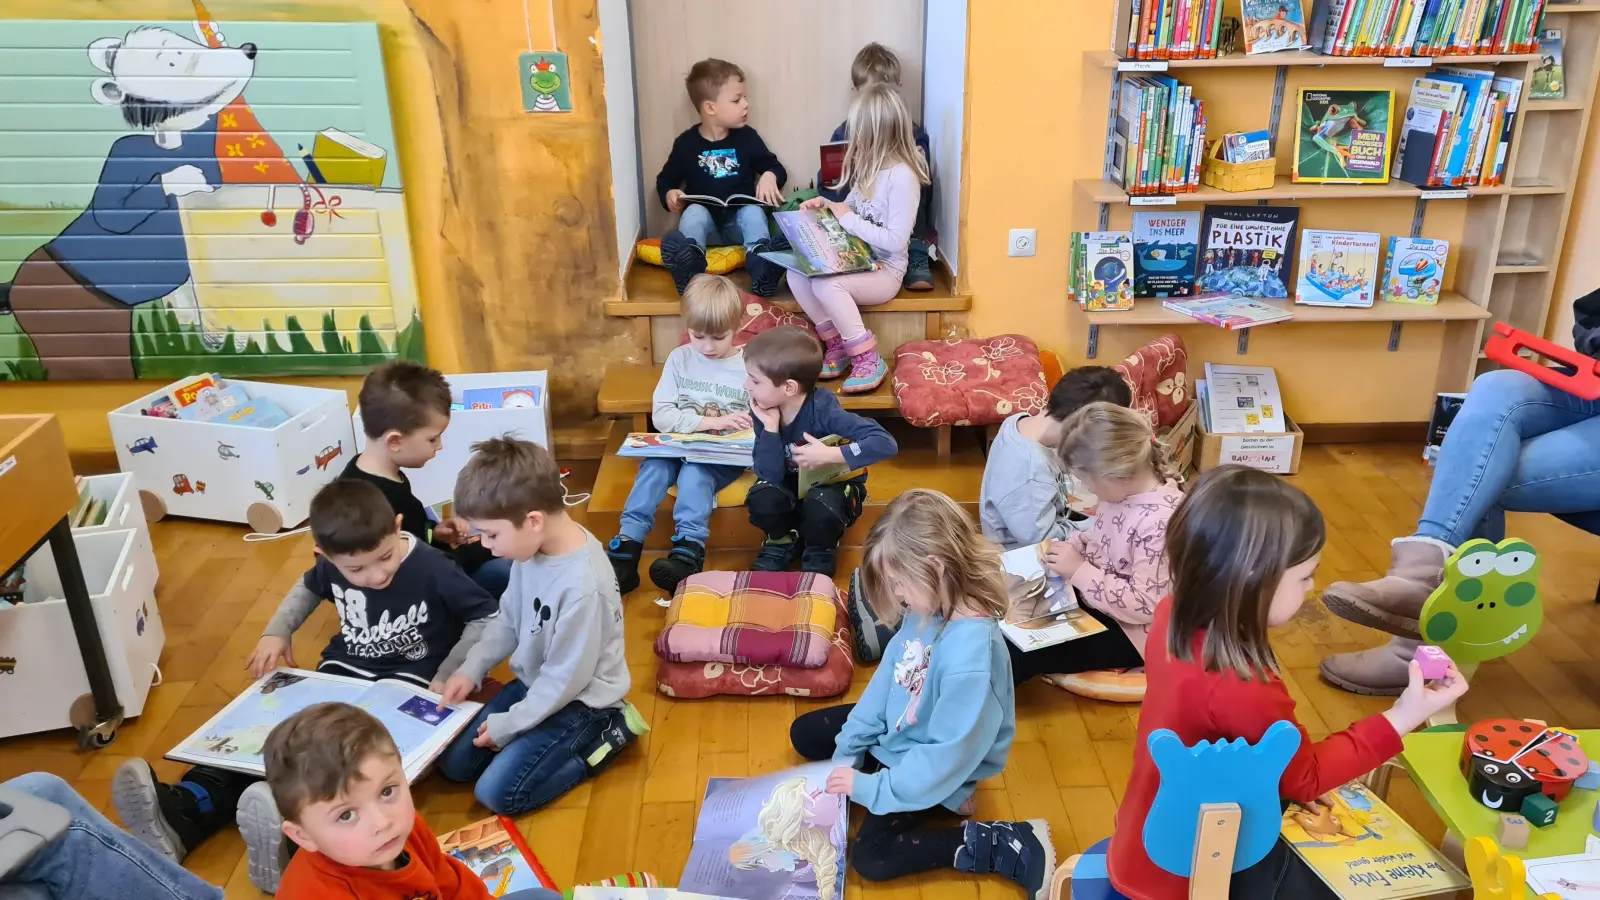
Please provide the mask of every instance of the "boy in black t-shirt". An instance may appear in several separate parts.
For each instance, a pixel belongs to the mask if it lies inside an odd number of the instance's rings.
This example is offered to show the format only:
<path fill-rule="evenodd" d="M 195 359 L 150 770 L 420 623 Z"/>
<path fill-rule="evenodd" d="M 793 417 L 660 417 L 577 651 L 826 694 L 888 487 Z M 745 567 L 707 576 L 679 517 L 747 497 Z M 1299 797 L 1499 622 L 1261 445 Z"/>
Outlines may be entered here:
<path fill-rule="evenodd" d="M 256 679 L 281 665 L 296 666 L 289 640 L 323 601 L 335 604 L 340 629 L 323 651 L 318 671 L 370 680 L 393 678 L 437 691 L 461 663 L 498 609 L 498 603 L 442 552 L 404 530 L 383 494 L 367 481 L 339 479 L 323 487 L 312 500 L 308 517 L 317 557 L 314 565 L 288 592 L 246 664 Z M 178 862 L 201 842 L 236 819 L 246 840 L 252 881 L 263 890 L 274 891 L 283 866 L 280 823 L 269 790 L 254 776 L 207 766 L 192 766 L 175 785 L 160 783 L 144 759 L 130 759 L 117 770 L 112 782 L 113 801 L 125 828 L 148 845 Z"/>
<path fill-rule="evenodd" d="M 747 127 L 749 110 L 743 71 L 731 62 L 710 57 L 693 65 L 684 83 L 701 122 L 678 135 L 655 184 L 662 206 L 681 215 L 677 228 L 664 235 L 661 242 L 662 263 L 671 271 L 677 291 L 681 296 L 692 278 L 706 270 L 706 247 L 713 245 L 743 244 L 752 293 L 766 298 L 775 295 L 782 268 L 757 255 L 773 247 L 766 209 L 743 198 L 730 206 L 697 203 L 690 198 L 697 195 L 725 201 L 740 193 L 776 207 L 781 204 L 786 171 L 753 128 Z"/>

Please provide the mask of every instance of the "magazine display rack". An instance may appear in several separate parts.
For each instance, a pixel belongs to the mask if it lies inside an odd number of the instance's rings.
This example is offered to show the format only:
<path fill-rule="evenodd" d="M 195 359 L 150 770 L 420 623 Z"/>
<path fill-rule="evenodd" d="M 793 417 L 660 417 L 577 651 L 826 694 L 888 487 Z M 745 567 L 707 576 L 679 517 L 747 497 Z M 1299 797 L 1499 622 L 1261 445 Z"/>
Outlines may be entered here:
<path fill-rule="evenodd" d="M 1540 54 L 1489 54 L 1435 57 L 1324 56 L 1309 50 L 1248 55 L 1237 51 L 1211 59 L 1130 60 L 1109 49 L 1085 54 L 1086 68 L 1111 70 L 1104 178 L 1077 180 L 1076 194 L 1098 206 L 1098 230 L 1128 229 L 1129 213 L 1121 208 L 1334 200 L 1414 200 L 1410 236 L 1445 236 L 1424 233 L 1431 204 L 1464 204 L 1441 215 L 1460 236 L 1450 235 L 1454 276 L 1435 307 L 1378 301 L 1369 308 L 1317 308 L 1270 300 L 1293 310 L 1293 324 L 1390 322 L 1388 350 L 1398 351 L 1405 322 L 1442 322 L 1446 326 L 1436 376 L 1436 391 L 1462 391 L 1477 374 L 1499 366 L 1483 354 L 1491 320 L 1537 335 L 1544 334 L 1600 67 L 1600 2 L 1549 0 L 1540 28 L 1563 30 L 1566 99 L 1533 101 L 1530 88 Z M 1327 67 L 1315 77 L 1323 84 L 1349 79 L 1365 87 L 1394 88 L 1396 111 L 1403 110 L 1411 82 L 1437 64 L 1483 68 L 1524 83 L 1503 185 L 1426 190 L 1393 178 L 1382 184 L 1316 184 L 1292 182 L 1288 171 L 1279 171 L 1268 188 L 1230 193 L 1211 186 L 1176 196 L 1131 196 L 1111 179 L 1111 156 L 1122 73 L 1165 72 L 1205 79 L 1198 96 L 1215 95 L 1227 79 L 1250 91 L 1267 69 L 1274 72 L 1268 131 L 1286 170 L 1292 133 L 1280 129 L 1290 71 L 1307 67 Z M 1097 357 L 1100 328 L 1123 326 L 1194 326 L 1197 322 L 1147 299 L 1124 311 L 1082 312 L 1074 306 L 1070 315 L 1084 326 L 1087 358 Z M 1342 204 L 1335 222 L 1319 215 L 1317 228 L 1362 228 L 1366 204 Z M 1135 0 L 1116 0 L 1110 47 L 1125 47 L 1128 23 Z M 1250 330 L 1238 332 L 1238 354 L 1248 353 Z M 1201 76 L 1195 69 L 1219 70 Z"/>

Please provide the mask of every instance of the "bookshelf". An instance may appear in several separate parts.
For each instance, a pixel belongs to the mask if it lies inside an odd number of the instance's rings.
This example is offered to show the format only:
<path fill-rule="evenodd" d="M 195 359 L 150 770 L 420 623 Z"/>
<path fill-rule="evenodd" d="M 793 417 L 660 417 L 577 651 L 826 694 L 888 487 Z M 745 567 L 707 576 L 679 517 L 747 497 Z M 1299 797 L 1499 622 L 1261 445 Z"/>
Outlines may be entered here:
<path fill-rule="evenodd" d="M 1234 52 L 1214 59 L 1130 60 L 1121 58 L 1134 0 L 1116 0 L 1110 48 L 1085 53 L 1086 68 L 1111 71 L 1106 143 L 1111 144 L 1122 75 L 1175 70 L 1212 112 L 1212 97 L 1233 92 L 1271 102 L 1268 124 L 1280 170 L 1271 189 L 1231 193 L 1204 186 L 1195 192 L 1166 197 L 1130 196 L 1111 180 L 1108 145 L 1105 178 L 1076 180 L 1074 193 L 1098 208 L 1098 230 L 1128 229 L 1132 210 L 1219 204 L 1318 203 L 1314 225 L 1302 214 L 1301 227 L 1377 230 L 1385 237 L 1407 232 L 1370 224 L 1378 210 L 1411 209 L 1410 235 L 1451 240 L 1451 261 L 1441 302 L 1432 308 L 1379 301 L 1367 309 L 1296 306 L 1290 301 L 1266 301 L 1292 307 L 1293 321 L 1259 328 L 1310 327 L 1328 323 L 1390 323 L 1388 350 L 1398 351 L 1405 323 L 1443 323 L 1444 337 L 1434 382 L 1438 391 L 1463 391 L 1475 376 L 1496 366 L 1481 354 L 1493 321 L 1543 336 L 1550 318 L 1553 290 L 1600 69 L 1600 0 L 1547 4 L 1540 29 L 1562 29 L 1566 96 L 1558 100 L 1529 100 L 1538 54 L 1494 54 L 1424 58 L 1334 57 L 1301 50 L 1250 56 Z M 1396 118 L 1406 110 L 1412 81 L 1437 65 L 1471 66 L 1523 81 L 1524 91 L 1502 186 L 1425 190 L 1393 178 L 1386 184 L 1344 185 L 1294 183 L 1289 176 L 1293 131 L 1280 123 L 1285 107 L 1293 114 L 1294 85 L 1381 87 L 1394 89 Z M 1213 328 L 1162 307 L 1159 300 L 1142 299 L 1129 311 L 1083 312 L 1074 305 L 1070 314 L 1086 328 L 1088 358 L 1097 356 L 1101 328 L 1149 326 Z M 1260 103 L 1253 104 L 1254 125 L 1237 114 L 1213 119 L 1208 135 L 1213 141 L 1226 131 L 1260 128 Z M 1250 329 L 1239 332 L 1238 354 L 1248 353 Z M 1313 4 L 1327 0 L 1303 0 L 1308 22 Z"/>

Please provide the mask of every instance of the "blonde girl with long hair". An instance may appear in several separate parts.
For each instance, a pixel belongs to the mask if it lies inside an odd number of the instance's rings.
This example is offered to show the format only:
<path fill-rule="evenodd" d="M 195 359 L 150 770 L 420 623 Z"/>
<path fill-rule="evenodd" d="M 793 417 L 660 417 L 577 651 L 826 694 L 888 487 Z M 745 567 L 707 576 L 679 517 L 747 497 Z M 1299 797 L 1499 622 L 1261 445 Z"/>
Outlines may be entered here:
<path fill-rule="evenodd" d="M 788 283 L 799 304 L 816 326 L 825 348 L 822 379 L 836 378 L 850 370 L 843 387 L 845 393 L 870 392 L 883 382 L 889 367 L 878 353 L 874 334 L 865 328 L 859 307 L 885 303 L 899 292 L 907 266 L 910 240 L 920 200 L 921 186 L 930 183 L 929 167 L 914 141 L 911 117 L 896 89 L 887 83 L 868 83 L 857 91 L 848 110 L 847 129 L 851 139 L 844 157 L 841 182 L 852 186 L 843 203 L 816 197 L 802 203 L 804 209 L 828 209 L 846 232 L 862 239 L 872 250 L 873 270 L 842 275 L 810 277 L 789 270 Z"/>
<path fill-rule="evenodd" d="M 730 847 L 730 862 L 737 868 L 748 870 L 763 868 L 773 871 L 787 870 L 801 863 L 809 866 L 819 900 L 835 900 L 839 881 L 840 855 L 829 831 L 835 825 L 832 820 L 819 821 L 815 808 L 816 797 L 808 791 L 806 778 L 798 776 L 783 781 L 774 788 L 757 816 L 755 830 Z"/>
<path fill-rule="evenodd" d="M 1085 405 L 1065 421 L 1057 448 L 1058 458 L 1075 481 L 1098 499 L 1092 526 L 1049 545 L 1044 566 L 1074 588 L 1084 610 L 1107 627 L 1106 631 L 1077 640 L 1025 653 L 1013 650 L 1011 656 L 1017 684 L 1039 674 L 1069 674 L 1143 666 L 1146 638 L 1156 605 L 1169 593 L 1171 581 L 1164 553 L 1167 525 L 1183 496 L 1175 469 L 1144 414 L 1106 401 Z"/>
<path fill-rule="evenodd" d="M 1015 732 L 1015 714 L 1008 658 L 998 625 L 1009 604 L 998 552 L 954 501 L 936 491 L 913 489 L 893 499 L 869 533 L 861 571 L 866 595 L 883 622 L 900 624 L 859 703 L 805 713 L 792 724 L 791 739 L 797 753 L 809 759 L 835 762 L 826 784 L 828 793 L 843 794 L 869 811 L 847 855 L 863 879 L 881 881 L 939 868 L 1003 875 L 1025 888 L 1029 900 L 1044 900 L 1056 858 L 1045 821 L 965 823 L 952 827 L 938 822 L 953 813 L 969 815 L 976 783 L 1003 770 Z"/>

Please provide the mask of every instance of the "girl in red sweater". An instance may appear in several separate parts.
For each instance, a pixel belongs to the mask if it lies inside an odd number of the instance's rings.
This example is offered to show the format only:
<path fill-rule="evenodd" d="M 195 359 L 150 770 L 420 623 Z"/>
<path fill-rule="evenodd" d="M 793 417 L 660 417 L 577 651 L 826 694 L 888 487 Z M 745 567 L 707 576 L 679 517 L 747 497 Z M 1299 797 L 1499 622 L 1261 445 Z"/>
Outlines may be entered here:
<path fill-rule="evenodd" d="M 1320 742 L 1313 742 L 1294 717 L 1294 702 L 1283 683 L 1268 638 L 1268 628 L 1289 622 L 1311 589 L 1325 538 L 1323 519 L 1308 495 L 1274 475 L 1238 466 L 1223 466 L 1202 477 L 1168 524 L 1166 545 L 1172 580 L 1172 596 L 1157 607 L 1146 647 L 1147 694 L 1141 711 L 1131 779 L 1118 813 L 1107 861 L 1111 885 L 1131 900 L 1186 900 L 1188 880 L 1162 870 L 1150 860 L 1142 842 L 1143 827 L 1161 778 L 1148 752 L 1148 736 L 1157 729 L 1172 729 L 1184 743 L 1244 738 L 1254 744 L 1275 721 L 1288 720 L 1300 727 L 1302 743 L 1281 777 L 1280 794 L 1284 800 L 1314 805 L 1325 793 L 1372 770 L 1402 750 L 1401 737 L 1464 695 L 1468 684 L 1452 664 L 1445 678 L 1424 684 L 1418 664 L 1411 663 L 1409 686 L 1388 711 L 1362 720 Z M 1264 860 L 1232 877 L 1232 896 L 1247 898 L 1322 898 L 1335 897 L 1281 840 Z"/>

